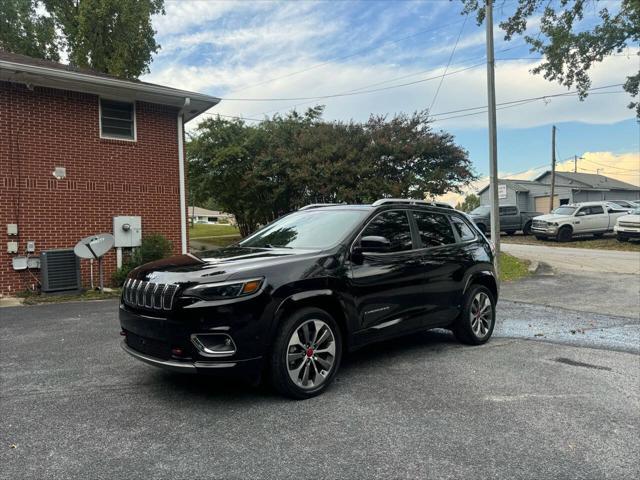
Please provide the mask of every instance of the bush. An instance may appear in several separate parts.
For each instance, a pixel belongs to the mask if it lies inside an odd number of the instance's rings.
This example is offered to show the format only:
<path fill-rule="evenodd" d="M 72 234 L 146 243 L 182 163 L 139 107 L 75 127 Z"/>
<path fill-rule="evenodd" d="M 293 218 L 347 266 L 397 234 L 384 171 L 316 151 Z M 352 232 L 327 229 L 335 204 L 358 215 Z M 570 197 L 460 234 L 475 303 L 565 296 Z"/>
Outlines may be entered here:
<path fill-rule="evenodd" d="M 111 279 L 115 286 L 122 286 L 131 270 L 141 265 L 164 258 L 170 255 L 173 249 L 170 241 L 160 234 L 152 234 L 142 238 L 141 246 L 134 250 L 131 256 L 123 262 L 123 266 L 115 271 Z"/>

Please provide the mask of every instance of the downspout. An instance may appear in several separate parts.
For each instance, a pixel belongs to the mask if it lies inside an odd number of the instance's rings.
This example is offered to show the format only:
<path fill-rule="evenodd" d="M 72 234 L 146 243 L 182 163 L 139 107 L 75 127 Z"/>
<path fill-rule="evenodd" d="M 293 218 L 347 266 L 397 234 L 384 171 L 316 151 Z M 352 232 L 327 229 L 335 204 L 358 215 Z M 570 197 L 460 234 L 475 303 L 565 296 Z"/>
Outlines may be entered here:
<path fill-rule="evenodd" d="M 190 105 L 190 98 L 186 97 L 183 106 L 179 111 L 177 117 L 178 145 L 179 173 L 180 216 L 181 226 L 181 253 L 186 254 L 188 250 L 187 241 L 187 223 L 186 200 L 185 170 L 184 149 L 184 130 L 183 125 L 184 121 L 183 116 L 184 110 Z"/>

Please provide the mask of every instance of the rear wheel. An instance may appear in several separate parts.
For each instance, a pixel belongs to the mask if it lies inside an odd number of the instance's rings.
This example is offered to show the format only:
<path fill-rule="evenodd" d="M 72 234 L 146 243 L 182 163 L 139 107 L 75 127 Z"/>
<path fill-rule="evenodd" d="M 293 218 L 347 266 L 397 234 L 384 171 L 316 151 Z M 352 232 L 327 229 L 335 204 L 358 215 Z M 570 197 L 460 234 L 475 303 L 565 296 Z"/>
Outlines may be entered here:
<path fill-rule="evenodd" d="M 572 238 L 572 231 L 571 227 L 569 227 L 565 226 L 565 227 L 560 228 L 560 230 L 558 231 L 556 239 L 560 242 L 567 242 L 571 240 Z"/>
<path fill-rule="evenodd" d="M 318 395 L 326 389 L 335 376 L 340 364 L 342 349 L 342 341 L 340 329 L 334 319 L 326 311 L 316 308 L 304 308 L 292 314 L 282 325 L 276 337 L 271 357 L 271 377 L 272 383 L 276 390 L 282 394 L 297 399 L 305 399 Z"/>
<path fill-rule="evenodd" d="M 465 301 L 463 310 L 453 326 L 452 330 L 456 338 L 463 343 L 473 345 L 478 345 L 487 342 L 491 336 L 495 325 L 495 301 L 492 293 L 486 286 L 476 284 L 471 286 L 465 297 Z"/>

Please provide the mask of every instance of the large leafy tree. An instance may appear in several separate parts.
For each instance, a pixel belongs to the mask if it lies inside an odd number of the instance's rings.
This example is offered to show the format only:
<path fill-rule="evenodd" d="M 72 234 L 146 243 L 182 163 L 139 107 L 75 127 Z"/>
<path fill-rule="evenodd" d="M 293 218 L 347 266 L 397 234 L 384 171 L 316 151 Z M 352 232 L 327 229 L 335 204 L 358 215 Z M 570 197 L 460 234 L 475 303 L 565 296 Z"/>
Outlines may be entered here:
<path fill-rule="evenodd" d="M 135 78 L 148 71 L 153 55 L 160 47 L 155 40 L 151 17 L 156 14 L 164 14 L 164 0 L 0 0 L 2 15 L 0 19 L 0 49 L 46 59 L 59 60 L 59 51 L 66 50 L 71 64 L 89 68 L 123 78 Z"/>
<path fill-rule="evenodd" d="M 260 224 L 264 224 L 283 214 L 310 203 L 367 203 L 382 197 L 403 197 L 424 198 L 425 194 L 438 195 L 450 190 L 458 190 L 475 178 L 466 151 L 455 144 L 450 134 L 432 131 L 425 112 L 397 116 L 389 120 L 383 117 L 373 117 L 364 123 L 326 122 L 321 120 L 322 108 L 317 107 L 302 114 L 294 112 L 284 116 L 278 116 L 255 125 L 248 125 L 239 120 L 208 119 L 201 123 L 196 133 L 187 144 L 190 186 L 193 198 L 199 203 L 214 200 L 220 207 L 236 216 L 242 234 L 247 235 Z"/>
<path fill-rule="evenodd" d="M 621 0 L 612 13 L 611 3 L 597 0 L 518 0 L 514 12 L 499 25 L 505 32 L 506 41 L 522 35 L 532 51 L 542 54 L 545 59 L 541 64 L 533 69 L 533 73 L 543 75 L 546 79 L 558 82 L 563 85 L 576 88 L 581 99 L 585 98 L 591 85 L 589 71 L 594 64 L 602 61 L 605 56 L 615 53 L 620 53 L 629 45 L 637 46 L 640 41 L 640 0 Z M 637 99 L 640 85 L 640 70 L 636 73 L 624 79 L 624 89 L 634 98 L 629 105 L 640 116 L 640 103 Z M 482 23 L 485 17 L 485 0 L 462 0 L 465 13 L 475 12 L 478 24 Z M 539 35 L 526 35 L 527 24 L 539 19 L 540 24 Z M 597 11 L 598 21 L 591 24 L 583 22 L 586 12 Z M 502 7 L 509 8 L 509 4 Z"/>
<path fill-rule="evenodd" d="M 462 211 L 466 212 L 470 212 L 476 208 L 480 206 L 480 197 L 474 194 L 470 194 L 465 197 L 464 201 L 458 203 L 455 208 Z"/>
<path fill-rule="evenodd" d="M 58 42 L 53 19 L 36 13 L 37 2 L 30 0 L 0 0 L 0 49 L 7 51 L 55 61 L 59 60 Z"/>

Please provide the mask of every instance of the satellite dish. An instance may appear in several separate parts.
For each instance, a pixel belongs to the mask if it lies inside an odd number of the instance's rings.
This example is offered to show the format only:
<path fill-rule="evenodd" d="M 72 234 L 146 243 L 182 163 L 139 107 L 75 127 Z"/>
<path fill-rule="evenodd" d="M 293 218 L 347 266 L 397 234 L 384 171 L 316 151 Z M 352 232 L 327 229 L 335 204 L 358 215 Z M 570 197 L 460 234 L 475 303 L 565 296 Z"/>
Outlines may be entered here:
<path fill-rule="evenodd" d="M 93 260 L 97 260 L 98 262 L 100 282 L 100 292 L 104 291 L 102 262 L 102 258 L 114 245 L 115 241 L 114 236 L 108 233 L 93 235 L 84 238 L 77 243 L 74 248 L 75 255 L 81 258 Z M 93 271 L 92 269 L 91 277 L 92 289 L 93 287 Z"/>
<path fill-rule="evenodd" d="M 115 241 L 114 236 L 108 233 L 93 235 L 84 238 L 78 242 L 74 248 L 75 255 L 81 258 L 88 259 L 98 259 L 106 254 L 114 245 Z"/>

